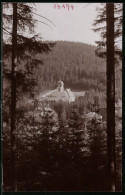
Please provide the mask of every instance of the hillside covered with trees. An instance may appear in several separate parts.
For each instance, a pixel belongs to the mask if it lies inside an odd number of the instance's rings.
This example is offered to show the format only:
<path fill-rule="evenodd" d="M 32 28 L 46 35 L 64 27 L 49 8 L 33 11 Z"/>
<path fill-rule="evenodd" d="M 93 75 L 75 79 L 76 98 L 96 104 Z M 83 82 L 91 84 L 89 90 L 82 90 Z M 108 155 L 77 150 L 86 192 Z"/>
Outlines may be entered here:
<path fill-rule="evenodd" d="M 96 24 L 102 20 L 106 22 L 107 28 L 101 28 L 102 32 L 101 37 L 105 39 L 99 43 L 98 47 L 77 42 L 56 41 L 56 42 L 41 41 L 41 37 L 35 33 L 32 38 L 27 35 L 34 33 L 34 25 L 38 21 L 33 17 L 35 13 L 32 4 L 26 3 L 3 3 L 3 34 L 8 36 L 8 40 L 3 38 L 3 113 L 3 130 L 2 134 L 3 158 L 2 162 L 3 166 L 2 182 L 4 191 L 84 191 L 121 191 L 122 149 L 122 110 L 121 61 L 122 51 L 115 49 L 115 41 L 121 34 L 121 29 L 115 22 L 114 11 L 118 13 L 118 20 L 122 26 L 121 5 L 115 8 L 113 4 L 107 4 L 101 8 L 102 14 L 97 19 Z M 70 88 L 74 95 L 84 92 L 85 96 L 77 97 L 74 102 L 70 102 L 65 99 L 64 88 Z M 46 99 L 40 100 L 41 95 L 56 88 L 58 93 L 62 97 L 55 100 L 56 92 L 51 102 Z M 47 21 L 53 23 L 43 16 L 39 15 Z M 98 52 L 101 48 L 101 57 Z M 58 82 L 58 89 L 57 83 L 60 79 L 64 82 Z M 68 90 L 69 95 L 72 95 L 69 89 Z"/>
<path fill-rule="evenodd" d="M 97 56 L 96 58 L 95 51 L 96 47 L 89 45 L 81 43 L 72 42 L 58 41 L 53 49 L 49 54 L 49 55 L 44 54 L 40 56 L 45 64 L 40 68 L 41 71 L 38 70 L 36 73 L 40 80 L 39 84 L 40 90 L 48 89 L 52 88 L 51 89 L 55 87 L 56 83 L 59 79 L 63 80 L 64 83 L 66 88 L 70 87 L 73 90 L 86 90 L 94 88 L 92 89 L 97 89 L 100 91 L 104 91 L 104 83 L 102 86 L 102 84 L 97 86 L 97 81 L 104 80 L 105 66 L 104 62 L 103 65 L 101 61 Z"/>
<path fill-rule="evenodd" d="M 73 91 L 86 91 L 85 97 L 77 98 L 74 105 L 76 107 L 75 111 L 72 104 L 56 103 L 50 106 L 53 108 L 53 112 L 50 116 L 49 111 L 40 116 L 41 111 L 36 109 L 41 105 L 34 105 L 27 107 L 27 96 L 22 102 L 22 96 L 17 102 L 17 133 L 16 137 L 17 151 L 16 155 L 17 173 L 17 189 L 23 191 L 27 190 L 56 191 L 58 190 L 63 191 L 67 190 L 68 191 L 82 190 L 86 191 L 90 190 L 97 191 L 101 190 L 106 191 L 109 182 L 105 183 L 107 174 L 104 174 L 106 170 L 106 126 L 105 122 L 101 124 L 93 120 L 89 122 L 85 129 L 85 119 L 84 117 L 87 112 L 94 111 L 97 109 L 104 108 L 104 113 L 106 110 L 106 84 L 105 80 L 106 70 L 106 62 L 95 55 L 95 48 L 97 47 L 81 43 L 65 42 L 60 41 L 56 43 L 51 52 L 44 54 L 36 54 L 36 58 L 42 62 L 38 68 L 34 69 L 34 74 L 30 75 L 30 80 L 33 79 L 39 82 L 31 93 L 35 95 L 31 99 L 34 101 L 37 95 L 56 88 L 57 81 L 60 79 L 64 81 L 65 88 L 69 88 Z M 10 122 L 9 111 L 9 81 L 4 79 L 4 115 L 3 119 L 4 125 L 4 131 L 3 135 L 4 143 L 4 190 L 10 190 L 10 179 L 7 179 L 7 174 L 11 172 L 10 167 L 10 130 L 9 126 Z M 116 142 L 117 172 L 117 191 L 119 191 L 121 187 L 121 168 L 120 164 L 121 160 L 121 115 L 118 115 L 116 122 Z M 116 76 L 117 76 L 116 83 L 118 91 L 116 91 L 117 99 L 121 99 L 121 73 L 120 66 L 118 66 Z M 55 112 L 55 121 L 52 120 Z M 100 112 L 101 115 L 105 114 Z"/>
<path fill-rule="evenodd" d="M 35 99 L 36 96 L 49 90 L 55 89 L 57 86 L 57 81 L 61 79 L 64 83 L 64 88 L 69 88 L 73 91 L 85 91 L 85 97 L 77 98 L 76 103 L 81 110 L 80 106 L 86 108 L 86 112 L 88 111 L 92 111 L 92 107 L 91 105 L 94 101 L 95 96 L 98 97 L 99 103 L 99 107 L 104 108 L 103 115 L 106 110 L 106 60 L 98 57 L 95 53 L 96 47 L 94 46 L 82 43 L 72 42 L 61 41 L 57 41 L 54 46 L 51 52 L 47 53 L 35 54 L 35 58 L 38 59 L 36 66 L 33 70 L 32 74 L 28 76 L 29 80 L 33 80 L 37 83 L 36 87 L 29 91 L 34 95 Z M 121 65 L 116 65 L 116 101 L 121 98 L 122 84 L 121 86 L 122 78 Z M 23 59 L 19 65 L 20 69 L 24 69 L 26 64 L 30 65 L 30 61 Z M 7 55 L 10 57 L 8 61 L 8 57 L 4 59 L 7 67 L 9 70 L 10 64 L 9 65 L 11 55 Z M 3 84 L 5 88 L 10 85 L 6 76 Z"/>
<path fill-rule="evenodd" d="M 60 79 L 64 82 L 64 86 L 65 88 L 69 88 L 73 91 L 86 91 L 86 98 L 84 98 L 84 103 L 85 101 L 92 102 L 94 97 L 94 96 L 98 96 L 100 105 L 101 107 L 105 107 L 106 85 L 106 61 L 97 57 L 95 53 L 96 47 L 91 45 L 88 45 L 83 43 L 69 42 L 61 41 L 57 41 L 54 48 L 53 49 L 49 54 L 44 54 L 38 55 L 38 58 L 43 60 L 43 65 L 40 65 L 40 68 L 35 70 L 34 74 L 36 78 L 37 80 L 38 78 L 38 94 L 47 90 L 54 89 L 56 88 L 57 81 Z M 122 67 L 117 65 L 116 68 L 116 99 L 121 99 L 121 88 L 122 90 L 121 81 L 121 77 L 122 73 L 120 69 Z"/>

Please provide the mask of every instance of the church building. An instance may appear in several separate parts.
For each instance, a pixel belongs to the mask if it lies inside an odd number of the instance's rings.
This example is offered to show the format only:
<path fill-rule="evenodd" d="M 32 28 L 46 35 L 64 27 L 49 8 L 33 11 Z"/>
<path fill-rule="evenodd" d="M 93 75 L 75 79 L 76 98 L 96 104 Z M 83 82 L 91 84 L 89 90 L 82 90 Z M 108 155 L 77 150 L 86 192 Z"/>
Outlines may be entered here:
<path fill-rule="evenodd" d="M 57 82 L 57 87 L 56 89 L 51 91 L 52 92 L 45 93 L 47 94 L 42 95 L 41 100 L 45 100 L 43 99 L 50 101 L 57 101 L 61 100 L 67 102 L 74 102 L 75 100 L 75 96 L 71 90 L 69 89 L 64 89 L 64 84 L 61 80 Z"/>

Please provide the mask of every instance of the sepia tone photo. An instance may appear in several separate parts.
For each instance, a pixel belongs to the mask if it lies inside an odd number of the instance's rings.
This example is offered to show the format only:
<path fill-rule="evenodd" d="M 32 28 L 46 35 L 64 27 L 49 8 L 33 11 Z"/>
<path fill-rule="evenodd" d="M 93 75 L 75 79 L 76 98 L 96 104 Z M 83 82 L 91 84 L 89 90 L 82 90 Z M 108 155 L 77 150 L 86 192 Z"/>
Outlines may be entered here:
<path fill-rule="evenodd" d="M 122 192 L 122 45 L 123 3 L 71 3 L 61 2 L 50 3 L 4 2 L 2 5 L 2 33 L 3 37 L 2 44 L 2 133 L 2 191 L 7 192 L 108 192 Z"/>

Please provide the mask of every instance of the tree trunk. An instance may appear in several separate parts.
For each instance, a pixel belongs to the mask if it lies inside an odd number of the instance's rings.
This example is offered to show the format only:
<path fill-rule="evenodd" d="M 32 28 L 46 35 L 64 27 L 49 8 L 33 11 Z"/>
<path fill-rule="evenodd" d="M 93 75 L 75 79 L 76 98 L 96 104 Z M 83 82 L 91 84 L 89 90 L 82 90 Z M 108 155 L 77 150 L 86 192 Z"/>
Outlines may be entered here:
<path fill-rule="evenodd" d="M 17 3 L 13 3 L 13 24 L 12 41 L 12 72 L 11 89 L 11 172 L 12 170 L 11 175 L 12 186 L 12 191 L 16 191 L 16 75 L 17 57 Z"/>
<path fill-rule="evenodd" d="M 107 22 L 107 43 L 106 41 L 107 47 L 107 166 L 109 182 L 109 190 L 111 191 L 115 191 L 115 165 L 116 167 L 115 162 L 115 78 L 114 53 L 114 4 L 112 3 L 108 3 L 106 4 Z"/>

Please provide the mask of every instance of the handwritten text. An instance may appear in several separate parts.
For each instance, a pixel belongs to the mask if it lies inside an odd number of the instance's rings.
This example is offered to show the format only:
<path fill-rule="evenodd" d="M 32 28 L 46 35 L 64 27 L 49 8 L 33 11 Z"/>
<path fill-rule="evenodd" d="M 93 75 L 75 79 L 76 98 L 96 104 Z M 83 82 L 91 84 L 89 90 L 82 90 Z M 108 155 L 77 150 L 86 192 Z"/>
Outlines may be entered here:
<path fill-rule="evenodd" d="M 53 8 L 56 9 L 61 10 L 59 9 L 64 9 L 69 11 L 72 10 L 73 11 L 74 10 L 74 6 L 71 4 L 54 4 Z"/>

